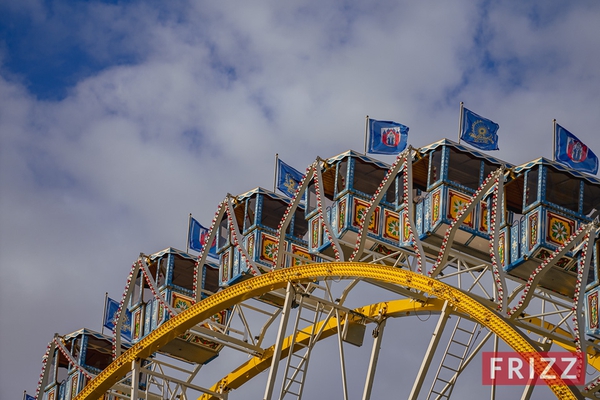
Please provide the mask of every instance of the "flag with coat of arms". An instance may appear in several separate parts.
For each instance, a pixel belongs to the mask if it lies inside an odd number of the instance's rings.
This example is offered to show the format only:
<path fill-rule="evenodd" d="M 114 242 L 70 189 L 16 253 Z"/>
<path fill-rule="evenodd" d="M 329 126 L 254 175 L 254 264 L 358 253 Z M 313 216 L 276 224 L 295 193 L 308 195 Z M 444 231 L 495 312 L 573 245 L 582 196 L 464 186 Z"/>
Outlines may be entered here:
<path fill-rule="evenodd" d="M 368 131 L 369 133 L 368 148 L 367 152 L 374 154 L 397 154 L 403 151 L 407 146 L 409 128 L 402 124 L 392 121 L 384 121 L 369 119 L 368 122 Z"/>
<path fill-rule="evenodd" d="M 201 252 L 204 247 L 207 243 L 209 234 L 209 229 L 203 226 L 194 218 L 190 215 L 189 221 L 188 244 L 189 248 L 196 251 Z M 214 240 L 209 249 L 208 255 L 215 258 L 219 258 L 216 251 L 216 241 Z"/>
<path fill-rule="evenodd" d="M 571 168 L 592 174 L 597 174 L 599 165 L 599 160 L 592 150 L 583 143 L 577 137 L 561 126 L 555 123 L 555 160 Z"/>

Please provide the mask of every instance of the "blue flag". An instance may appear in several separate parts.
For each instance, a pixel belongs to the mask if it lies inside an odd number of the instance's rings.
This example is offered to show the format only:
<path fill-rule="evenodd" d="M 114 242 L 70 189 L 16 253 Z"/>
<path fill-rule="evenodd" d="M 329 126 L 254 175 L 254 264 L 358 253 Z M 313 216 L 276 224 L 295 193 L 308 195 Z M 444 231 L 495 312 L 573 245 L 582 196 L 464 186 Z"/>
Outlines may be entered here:
<path fill-rule="evenodd" d="M 463 107 L 461 134 L 460 138 L 466 142 L 482 150 L 499 150 L 497 132 L 499 128 L 499 125 L 488 119 L 482 117 Z"/>
<path fill-rule="evenodd" d="M 118 302 L 108 297 L 106 303 L 106 309 L 105 307 L 103 326 L 112 331 L 113 331 L 115 327 L 117 317 L 117 313 L 119 306 Z M 126 341 L 131 341 L 131 312 L 125 308 L 125 314 L 123 322 L 121 326 L 121 335 Z"/>
<path fill-rule="evenodd" d="M 294 196 L 299 185 L 304 178 L 304 174 L 290 166 L 285 163 L 279 159 L 277 159 L 278 164 L 277 167 L 277 189 L 290 198 Z"/>
<path fill-rule="evenodd" d="M 392 121 L 381 121 L 369 119 L 369 138 L 368 153 L 377 154 L 398 154 L 406 148 L 407 144 L 409 127 Z"/>
<path fill-rule="evenodd" d="M 208 228 L 203 227 L 198 221 L 190 217 L 189 230 L 189 248 L 199 252 L 201 252 L 205 245 L 208 240 L 209 232 Z M 209 251 L 208 255 L 218 259 L 218 257 L 216 250 L 216 243 L 214 239 Z"/>
<path fill-rule="evenodd" d="M 596 174 L 598 171 L 599 161 L 597 156 L 584 144 L 574 135 L 556 123 L 555 128 L 555 160 L 571 168 L 592 174 Z"/>
<path fill-rule="evenodd" d="M 35 397 L 25 393 L 24 396 L 24 400 L 35 400 Z"/>

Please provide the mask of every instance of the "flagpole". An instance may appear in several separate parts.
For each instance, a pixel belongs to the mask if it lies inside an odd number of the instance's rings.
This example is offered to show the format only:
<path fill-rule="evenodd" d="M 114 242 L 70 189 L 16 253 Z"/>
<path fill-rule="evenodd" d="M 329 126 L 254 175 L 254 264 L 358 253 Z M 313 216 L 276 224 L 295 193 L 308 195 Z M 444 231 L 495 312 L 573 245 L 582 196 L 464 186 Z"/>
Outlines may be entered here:
<path fill-rule="evenodd" d="M 275 194 L 276 190 L 277 174 L 278 170 L 277 165 L 278 167 L 278 153 L 276 153 L 275 156 L 275 165 L 274 176 L 273 191 Z"/>
<path fill-rule="evenodd" d="M 460 105 L 460 112 L 459 121 L 458 140 L 458 144 L 460 144 L 462 130 L 463 120 L 463 114 L 464 104 L 461 100 Z"/>
<path fill-rule="evenodd" d="M 367 152 L 367 142 L 369 121 L 369 117 L 370 116 L 366 115 L 365 133 L 364 148 L 364 153 L 366 156 Z"/>
<path fill-rule="evenodd" d="M 190 234 L 190 230 L 192 215 L 192 213 L 189 213 L 188 222 L 188 227 L 186 245 L 186 253 L 189 253 Z"/>
<path fill-rule="evenodd" d="M 556 125 L 556 119 L 553 119 L 553 149 L 552 160 L 555 161 L 556 161 Z"/>
<path fill-rule="evenodd" d="M 106 317 L 106 310 L 108 298 L 108 292 L 105 292 L 104 310 L 103 314 L 103 318 L 101 326 L 101 333 L 104 334 L 104 324 Z"/>

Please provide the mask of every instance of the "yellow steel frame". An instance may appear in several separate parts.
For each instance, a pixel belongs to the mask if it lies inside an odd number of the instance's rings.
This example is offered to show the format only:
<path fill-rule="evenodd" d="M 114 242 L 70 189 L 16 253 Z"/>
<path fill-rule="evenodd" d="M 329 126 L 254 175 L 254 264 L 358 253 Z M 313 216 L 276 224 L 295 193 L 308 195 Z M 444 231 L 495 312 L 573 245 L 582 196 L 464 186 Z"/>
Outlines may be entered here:
<path fill-rule="evenodd" d="M 368 318 L 375 318 L 382 314 L 385 318 L 394 318 L 415 315 L 422 313 L 440 313 L 445 302 L 436 298 L 432 298 L 425 302 L 416 303 L 414 299 L 402 299 L 373 304 L 353 310 L 357 313 Z M 229 390 L 236 389 L 268 368 L 271 364 L 274 346 L 270 346 L 262 356 L 253 357 L 238 367 L 226 376 L 221 379 L 210 388 L 214 393 L 224 389 Z M 323 340 L 337 333 L 339 327 L 334 319 L 327 321 L 320 321 L 314 328 L 310 326 L 301 331 L 296 338 L 296 343 L 306 345 L 310 339 L 310 332 L 323 330 L 318 340 Z M 564 336 L 572 341 L 572 334 L 547 322 L 542 323 L 541 319 L 533 317 L 526 320 L 531 323 L 540 326 L 544 325 L 548 330 L 553 330 L 558 334 Z M 600 371 L 600 357 L 589 347 L 587 357 L 590 366 Z M 290 335 L 284 341 L 282 348 L 281 359 L 289 356 L 292 339 Z M 575 345 L 556 341 L 557 345 L 569 351 L 576 351 Z M 216 398 L 209 394 L 204 394 L 198 400 L 213 400 Z M 340 328 L 347 322 L 343 318 L 340 322 Z M 353 317 L 358 319 L 358 315 L 350 315 L 350 319 Z M 294 351 L 298 350 L 295 346 Z"/>
<path fill-rule="evenodd" d="M 161 325 L 142 340 L 134 345 L 113 362 L 94 379 L 77 395 L 76 400 L 91 399 L 98 399 L 131 369 L 133 362 L 137 359 L 146 358 L 166 344 L 195 325 L 205 320 L 215 313 L 248 299 L 285 287 L 289 281 L 296 282 L 303 282 L 320 279 L 341 277 L 370 279 L 400 285 L 421 291 L 442 301 L 448 301 L 455 312 L 469 315 L 471 319 L 485 326 L 493 332 L 515 351 L 536 354 L 537 350 L 522 333 L 497 314 L 467 294 L 449 285 L 423 275 L 408 270 L 373 264 L 354 262 L 335 262 L 304 265 L 277 270 L 252 278 L 223 290 L 203 300 Z M 547 384 L 559 399 L 576 399 L 580 396 L 558 379 Z"/>
<path fill-rule="evenodd" d="M 412 299 L 403 299 L 373 304 L 353 310 L 362 316 L 369 318 L 375 318 L 381 315 L 386 318 L 392 318 L 430 312 L 435 313 L 440 312 L 445 302 L 439 299 L 433 298 L 424 303 L 417 303 Z M 253 357 L 213 385 L 210 389 L 214 392 L 225 389 L 230 390 L 236 389 L 266 369 L 271 365 L 274 349 L 273 345 L 260 356 Z M 339 327 L 335 318 L 318 322 L 314 327 L 310 326 L 302 330 L 295 338 L 296 345 L 292 353 L 307 345 L 311 337 L 311 332 L 323 331 L 319 337 L 319 341 L 327 338 L 337 333 Z M 289 356 L 292 337 L 288 336 L 284 341 L 281 353 L 281 359 Z M 198 400 L 213 400 L 216 398 L 209 394 L 204 394 Z M 357 315 L 349 314 L 349 320 L 362 318 Z M 344 317 L 340 322 L 340 328 L 344 326 L 346 321 Z"/>

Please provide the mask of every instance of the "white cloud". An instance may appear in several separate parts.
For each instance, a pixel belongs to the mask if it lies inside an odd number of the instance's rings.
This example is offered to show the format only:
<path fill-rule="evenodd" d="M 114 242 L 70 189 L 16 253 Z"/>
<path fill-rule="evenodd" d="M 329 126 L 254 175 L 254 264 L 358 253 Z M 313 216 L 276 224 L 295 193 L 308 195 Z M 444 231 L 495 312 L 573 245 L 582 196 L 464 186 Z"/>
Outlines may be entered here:
<path fill-rule="evenodd" d="M 206 224 L 211 222 L 218 202 L 229 192 L 236 194 L 258 186 L 272 188 L 274 154 L 301 170 L 318 156 L 327 157 L 351 148 L 363 151 L 365 114 L 410 125 L 410 142 L 419 147 L 444 137 L 457 138 L 459 102 L 500 124 L 500 158 L 519 163 L 538 156 L 551 157 L 551 118 L 556 118 L 599 153 L 600 143 L 594 133 L 600 121 L 597 109 L 600 80 L 593 70 L 598 63 L 598 4 L 560 6 L 540 2 L 529 8 L 508 4 L 428 2 L 365 6 L 341 2 L 177 2 L 168 6 L 147 4 L 60 6 L 52 13 L 38 2 L 30 2 L 29 13 L 50 26 L 46 31 L 80 44 L 105 66 L 77 82 L 60 101 L 38 100 L 19 83 L 9 79 L 15 71 L 0 67 L 0 173 L 2 189 L 0 208 L 1 319 L 18 323 L 16 330 L 3 323 L 2 348 L 15 348 L 14 357 L 4 356 L 0 369 L 14 371 L 14 378 L 0 377 L 0 397 L 9 398 L 34 389 L 45 345 L 55 332 L 65 333 L 86 325 L 98 330 L 103 292 L 119 297 L 131 262 L 139 252 L 152 252 L 168 246 L 184 247 L 188 212 Z M 74 28 L 53 18 L 74 11 Z"/>

